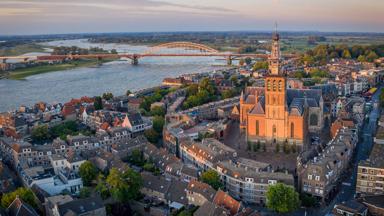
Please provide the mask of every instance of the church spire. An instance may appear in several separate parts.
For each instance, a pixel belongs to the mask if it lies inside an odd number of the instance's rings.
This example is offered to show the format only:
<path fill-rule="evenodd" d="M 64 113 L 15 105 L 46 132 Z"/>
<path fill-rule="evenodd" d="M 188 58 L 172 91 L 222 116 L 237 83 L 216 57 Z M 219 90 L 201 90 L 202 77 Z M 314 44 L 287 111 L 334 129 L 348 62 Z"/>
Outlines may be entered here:
<path fill-rule="evenodd" d="M 269 57 L 269 70 L 270 74 L 275 75 L 281 75 L 280 72 L 280 62 L 281 58 L 279 41 L 280 39 L 279 35 L 277 31 L 277 23 L 275 23 L 275 30 L 272 36 L 272 40 L 271 53 Z"/>

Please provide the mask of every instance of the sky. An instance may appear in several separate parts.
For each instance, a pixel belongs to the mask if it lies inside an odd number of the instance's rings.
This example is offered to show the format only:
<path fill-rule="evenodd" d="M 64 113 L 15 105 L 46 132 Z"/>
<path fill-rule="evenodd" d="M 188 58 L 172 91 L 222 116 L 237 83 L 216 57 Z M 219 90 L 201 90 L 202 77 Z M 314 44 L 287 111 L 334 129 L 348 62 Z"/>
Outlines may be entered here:
<path fill-rule="evenodd" d="M 27 34 L 93 33 L 100 32 L 137 32 L 170 31 L 269 31 L 273 29 L 276 20 L 281 31 L 321 31 L 354 32 L 384 32 L 384 0 L 0 0 L 0 35 Z"/>

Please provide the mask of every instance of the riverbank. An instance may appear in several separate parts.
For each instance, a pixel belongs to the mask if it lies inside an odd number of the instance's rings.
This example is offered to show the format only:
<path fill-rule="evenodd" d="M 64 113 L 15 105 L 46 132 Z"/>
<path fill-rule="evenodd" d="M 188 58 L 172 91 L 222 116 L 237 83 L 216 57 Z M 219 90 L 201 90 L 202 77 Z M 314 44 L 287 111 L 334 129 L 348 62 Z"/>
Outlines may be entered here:
<path fill-rule="evenodd" d="M 60 71 L 73 69 L 83 67 L 92 67 L 109 61 L 111 60 L 100 60 L 102 61 L 94 60 L 74 60 L 76 61 L 65 62 L 67 63 L 55 64 L 51 64 L 41 65 L 24 68 L 17 69 L 13 71 L 9 72 L 6 78 L 16 80 L 22 80 L 29 76 L 46 73 Z"/>

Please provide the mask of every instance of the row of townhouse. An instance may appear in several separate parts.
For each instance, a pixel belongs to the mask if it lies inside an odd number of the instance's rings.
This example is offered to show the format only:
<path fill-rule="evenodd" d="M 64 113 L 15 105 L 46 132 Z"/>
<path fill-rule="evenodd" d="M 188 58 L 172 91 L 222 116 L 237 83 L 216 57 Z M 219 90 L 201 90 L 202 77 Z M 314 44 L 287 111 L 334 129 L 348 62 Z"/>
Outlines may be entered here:
<path fill-rule="evenodd" d="M 330 141 L 319 155 L 307 161 L 305 161 L 299 156 L 297 164 L 297 169 L 299 188 L 301 192 L 309 194 L 324 201 L 331 197 L 337 189 L 337 187 L 341 180 L 344 173 L 350 166 L 351 159 L 352 159 L 354 150 L 358 141 L 357 130 L 343 127 L 337 131 L 336 136 Z"/>
<path fill-rule="evenodd" d="M 378 129 L 374 138 L 374 145 L 368 159 L 359 162 L 358 167 L 357 174 L 356 193 L 363 196 L 368 195 L 384 195 L 384 157 L 383 159 L 384 151 L 384 127 L 380 126 Z"/>
<path fill-rule="evenodd" d="M 260 162 L 248 159 L 237 157 L 237 152 L 233 149 L 225 145 L 216 139 L 209 138 L 204 140 L 200 143 L 190 141 L 181 143 L 181 158 L 184 163 L 193 165 L 201 171 L 209 170 L 211 169 L 217 171 L 224 185 L 225 189 L 230 195 L 239 200 L 249 203 L 266 204 L 266 193 L 269 185 L 281 182 L 282 183 L 293 186 L 294 182 L 293 175 L 287 173 L 273 172 L 270 164 Z"/>

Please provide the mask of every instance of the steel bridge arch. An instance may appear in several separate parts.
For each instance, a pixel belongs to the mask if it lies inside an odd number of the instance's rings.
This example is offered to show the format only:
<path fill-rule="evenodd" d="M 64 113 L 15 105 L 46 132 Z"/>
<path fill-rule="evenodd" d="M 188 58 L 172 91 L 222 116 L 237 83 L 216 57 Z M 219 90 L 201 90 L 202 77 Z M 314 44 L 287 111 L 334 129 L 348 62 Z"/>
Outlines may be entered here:
<path fill-rule="evenodd" d="M 145 52 L 145 54 L 153 54 L 160 50 L 164 49 L 165 48 L 181 48 L 193 50 L 196 50 L 207 53 L 219 53 L 219 51 L 206 45 L 202 44 L 195 43 L 191 42 L 186 42 L 180 41 L 182 42 L 174 42 L 166 43 L 154 46 Z"/>

